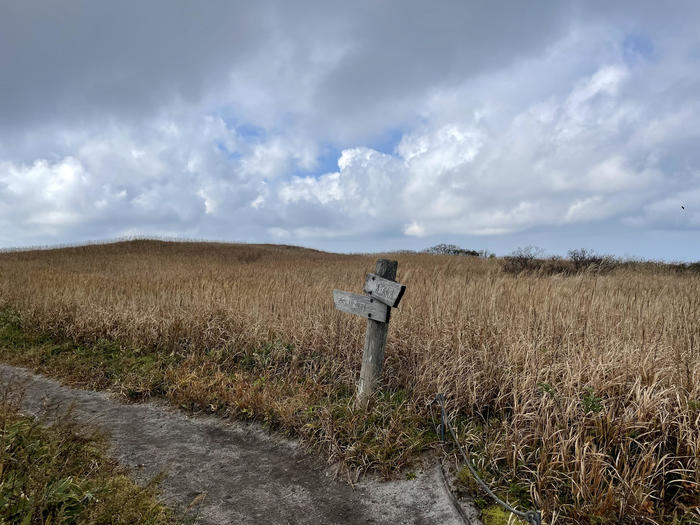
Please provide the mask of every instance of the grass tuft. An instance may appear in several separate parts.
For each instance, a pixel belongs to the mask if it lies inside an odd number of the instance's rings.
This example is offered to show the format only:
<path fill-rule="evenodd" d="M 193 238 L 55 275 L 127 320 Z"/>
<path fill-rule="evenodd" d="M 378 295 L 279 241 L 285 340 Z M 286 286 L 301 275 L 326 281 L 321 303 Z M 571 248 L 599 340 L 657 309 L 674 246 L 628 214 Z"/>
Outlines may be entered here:
<path fill-rule="evenodd" d="M 118 465 L 106 455 L 106 443 L 102 437 L 79 426 L 66 414 L 50 427 L 45 427 L 19 413 L 17 399 L 6 391 L 0 402 L 0 522 L 25 525 L 40 524 L 131 524 L 162 525 L 179 523 L 171 511 L 157 501 L 157 479 L 142 488 L 136 485 Z"/>

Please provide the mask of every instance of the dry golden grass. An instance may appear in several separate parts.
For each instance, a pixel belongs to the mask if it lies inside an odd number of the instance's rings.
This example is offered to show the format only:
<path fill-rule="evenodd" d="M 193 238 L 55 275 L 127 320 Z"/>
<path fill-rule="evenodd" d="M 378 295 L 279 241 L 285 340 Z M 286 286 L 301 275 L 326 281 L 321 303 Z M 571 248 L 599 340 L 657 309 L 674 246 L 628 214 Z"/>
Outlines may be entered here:
<path fill-rule="evenodd" d="M 376 256 L 336 255 L 290 247 L 132 241 L 108 245 L 0 254 L 0 305 L 19 313 L 23 328 L 93 346 L 107 339 L 141 355 L 168 356 L 174 361 L 159 377 L 159 389 L 175 402 L 259 417 L 325 445 L 331 456 L 369 467 L 402 466 L 408 458 L 399 448 L 425 449 L 426 435 L 401 435 L 402 416 L 430 423 L 429 403 L 437 392 L 444 392 L 465 443 L 470 445 L 482 471 L 502 486 L 531 482 L 530 498 L 545 510 L 548 523 L 670 523 L 674 514 L 687 520 L 700 519 L 700 276 L 674 272 L 661 265 L 633 265 L 604 274 L 584 273 L 572 276 L 509 275 L 502 270 L 502 260 L 400 253 L 398 280 L 408 286 L 402 305 L 392 318 L 384 377 L 388 397 L 380 400 L 401 407 L 401 415 L 382 422 L 393 429 L 382 436 L 381 424 L 367 427 L 349 401 L 359 372 L 365 321 L 333 310 L 332 288 L 360 292 L 365 272 L 373 269 Z M 384 460 L 367 442 L 367 432 L 383 443 Z M 140 377 L 131 377 L 129 389 L 139 390 Z M 311 420 L 306 411 L 326 412 Z"/>

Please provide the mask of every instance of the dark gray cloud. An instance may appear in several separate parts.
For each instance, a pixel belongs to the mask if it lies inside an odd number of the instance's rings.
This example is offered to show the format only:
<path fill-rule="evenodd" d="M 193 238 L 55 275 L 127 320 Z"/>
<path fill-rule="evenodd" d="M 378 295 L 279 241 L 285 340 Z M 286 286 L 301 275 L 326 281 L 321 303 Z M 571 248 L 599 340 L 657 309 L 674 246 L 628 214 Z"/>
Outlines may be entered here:
<path fill-rule="evenodd" d="M 119 118 L 141 116 L 145 112 L 151 114 L 170 104 L 180 101 L 190 103 L 199 101 L 233 64 L 255 52 L 261 38 L 265 38 L 265 13 L 241 8 L 241 4 L 222 2 L 207 5 L 188 2 L 98 2 L 70 0 L 66 2 L 3 2 L 3 14 L 0 18 L 0 67 L 3 72 L 0 105 L 4 127 L 40 124 L 57 121 L 79 124 L 94 117 L 115 115 Z"/>
<path fill-rule="evenodd" d="M 0 67 L 3 73 L 0 107 L 4 127 L 62 122 L 79 124 L 111 116 L 123 119 L 158 113 L 172 104 L 198 104 L 215 92 L 220 98 L 213 103 L 229 103 L 247 115 L 246 100 L 226 100 L 226 89 L 250 88 L 273 106 L 275 120 L 287 108 L 299 120 L 317 121 L 320 126 L 330 122 L 341 130 L 342 120 L 372 117 L 378 108 L 398 108 L 396 117 L 412 117 L 403 105 L 421 98 L 430 87 L 460 81 L 484 69 L 499 67 L 545 45 L 564 24 L 562 4 L 515 5 L 501 11 L 480 3 L 368 2 L 208 2 L 204 4 L 180 1 L 122 2 L 67 1 L 61 2 L 5 2 L 0 23 Z M 315 108 L 298 107 L 279 91 L 290 90 L 299 105 L 312 97 Z"/>

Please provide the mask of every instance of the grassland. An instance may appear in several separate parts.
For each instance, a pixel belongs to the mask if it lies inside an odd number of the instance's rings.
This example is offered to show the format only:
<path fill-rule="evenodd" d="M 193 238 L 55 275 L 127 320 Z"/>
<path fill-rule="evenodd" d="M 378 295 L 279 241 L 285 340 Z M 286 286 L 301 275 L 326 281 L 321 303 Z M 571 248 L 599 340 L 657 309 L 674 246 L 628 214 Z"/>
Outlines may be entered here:
<path fill-rule="evenodd" d="M 51 427 L 44 427 L 19 412 L 18 391 L 5 390 L 0 396 L 0 523 L 30 525 L 52 524 L 59 525 L 83 524 L 168 525 L 180 523 L 172 512 L 157 501 L 157 483 L 153 482 L 145 487 L 138 487 L 120 466 L 106 455 L 106 443 L 103 437 L 74 423 L 69 413 L 63 414 Z"/>
<path fill-rule="evenodd" d="M 81 386 L 114 389 L 133 401 L 159 395 L 185 408 L 260 420 L 271 427 L 297 435 L 357 472 L 368 469 L 390 476 L 435 445 L 433 397 L 443 391 L 463 443 L 469 447 L 482 473 L 515 503 L 535 503 L 544 510 L 547 523 L 688 523 L 700 520 L 700 275 L 657 264 L 624 265 L 602 273 L 586 271 L 572 275 L 506 272 L 502 260 L 398 253 L 400 281 L 408 286 L 401 307 L 392 318 L 382 390 L 367 414 L 354 406 L 352 395 L 359 371 L 365 321 L 333 310 L 332 288 L 359 292 L 366 271 L 372 271 L 376 256 L 338 255 L 289 247 L 131 241 L 119 244 L 0 254 L 0 360 L 25 365 Z"/>

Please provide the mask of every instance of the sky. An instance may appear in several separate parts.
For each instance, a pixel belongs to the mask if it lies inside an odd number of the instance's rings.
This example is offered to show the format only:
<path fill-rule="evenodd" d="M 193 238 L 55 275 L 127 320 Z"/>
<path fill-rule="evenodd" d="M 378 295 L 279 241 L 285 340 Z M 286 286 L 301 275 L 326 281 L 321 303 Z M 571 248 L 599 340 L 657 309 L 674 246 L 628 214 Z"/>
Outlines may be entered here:
<path fill-rule="evenodd" d="M 700 261 L 700 2 L 436 1 L 194 1 L 0 0 L 0 248 L 75 243 L 132 236 L 294 244 L 333 251 L 358 252 L 422 249 L 443 242 L 505 255 L 522 246 L 536 245 L 552 256 L 580 247 L 611 255 L 669 260 Z"/>

